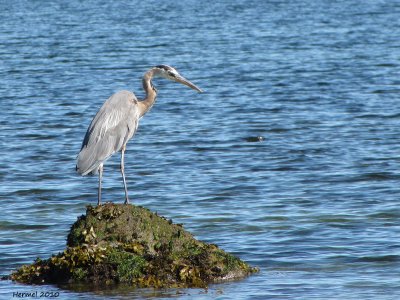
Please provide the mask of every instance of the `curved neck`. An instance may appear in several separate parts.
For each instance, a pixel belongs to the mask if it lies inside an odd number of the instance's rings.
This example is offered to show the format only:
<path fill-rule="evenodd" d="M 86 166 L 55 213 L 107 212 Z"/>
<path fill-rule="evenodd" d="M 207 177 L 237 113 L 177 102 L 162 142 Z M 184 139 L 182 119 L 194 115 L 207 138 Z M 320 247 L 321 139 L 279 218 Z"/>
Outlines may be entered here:
<path fill-rule="evenodd" d="M 147 112 L 148 112 L 155 102 L 157 94 L 157 92 L 151 81 L 155 73 L 153 69 L 152 69 L 145 73 L 143 77 L 142 82 L 144 90 L 145 90 L 146 96 L 143 100 L 138 103 L 139 104 L 140 112 L 140 117 L 141 117 Z"/>

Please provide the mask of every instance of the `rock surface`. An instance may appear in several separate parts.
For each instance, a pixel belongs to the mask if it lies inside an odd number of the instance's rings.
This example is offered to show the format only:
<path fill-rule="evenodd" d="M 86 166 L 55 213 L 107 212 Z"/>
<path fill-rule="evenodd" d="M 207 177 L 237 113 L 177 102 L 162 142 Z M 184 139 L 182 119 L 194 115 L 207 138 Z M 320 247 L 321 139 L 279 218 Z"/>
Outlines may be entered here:
<path fill-rule="evenodd" d="M 37 259 L 33 264 L 23 266 L 9 276 L 12 280 L 25 283 L 79 283 L 104 284 L 125 283 L 141 287 L 205 287 L 212 283 L 241 278 L 258 271 L 234 256 L 221 250 L 215 245 L 202 242 L 197 240 L 179 224 L 175 224 L 171 221 L 157 215 L 144 208 L 131 205 L 125 205 L 108 203 L 97 207 L 87 206 L 86 215 L 81 216 L 72 226 L 67 239 L 67 247 L 64 251 L 45 260 Z"/>

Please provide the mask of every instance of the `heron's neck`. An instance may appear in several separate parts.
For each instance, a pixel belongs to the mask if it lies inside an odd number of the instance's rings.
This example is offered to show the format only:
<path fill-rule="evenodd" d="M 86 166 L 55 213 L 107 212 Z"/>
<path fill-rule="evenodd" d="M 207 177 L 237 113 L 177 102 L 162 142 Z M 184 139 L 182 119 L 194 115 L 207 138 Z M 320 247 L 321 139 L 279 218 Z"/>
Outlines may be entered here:
<path fill-rule="evenodd" d="M 148 112 L 155 102 L 156 98 L 157 92 L 151 81 L 154 75 L 154 71 L 152 70 L 148 70 L 150 71 L 146 72 L 142 80 L 144 91 L 145 89 L 146 96 L 143 100 L 139 102 L 140 110 L 140 117 L 141 117 L 147 112 Z"/>

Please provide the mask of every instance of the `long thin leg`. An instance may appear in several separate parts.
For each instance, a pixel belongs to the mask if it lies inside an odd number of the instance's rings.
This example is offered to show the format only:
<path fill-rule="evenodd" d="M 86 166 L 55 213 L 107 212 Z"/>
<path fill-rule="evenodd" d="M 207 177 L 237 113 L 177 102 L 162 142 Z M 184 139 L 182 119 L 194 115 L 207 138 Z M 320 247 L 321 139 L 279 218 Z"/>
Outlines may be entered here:
<path fill-rule="evenodd" d="M 129 200 L 127 186 L 125 177 L 124 168 L 124 155 L 126 148 L 126 146 L 124 145 L 121 150 L 121 166 L 120 164 L 121 172 L 122 176 L 124 185 L 125 193 L 125 200 L 124 204 L 128 204 L 130 203 Z"/>
<path fill-rule="evenodd" d="M 98 194 L 98 205 L 101 205 L 101 195 L 102 181 L 103 169 L 103 165 L 102 163 L 99 167 L 99 177 Z"/>

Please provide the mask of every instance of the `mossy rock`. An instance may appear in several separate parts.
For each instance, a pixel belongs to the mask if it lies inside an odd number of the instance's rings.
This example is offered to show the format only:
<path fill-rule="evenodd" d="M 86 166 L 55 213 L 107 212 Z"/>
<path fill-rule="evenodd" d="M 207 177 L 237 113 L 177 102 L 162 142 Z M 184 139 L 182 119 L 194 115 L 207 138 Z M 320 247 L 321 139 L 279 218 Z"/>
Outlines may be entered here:
<path fill-rule="evenodd" d="M 13 280 L 25 283 L 77 283 L 106 284 L 125 283 L 141 287 L 205 287 L 210 283 L 242 278 L 259 270 L 251 267 L 236 257 L 220 249 L 215 245 L 202 242 L 197 240 L 179 224 L 175 224 L 171 221 L 157 215 L 144 208 L 131 205 L 123 205 L 108 203 L 97 207 L 87 206 L 86 215 L 81 216 L 72 226 L 67 239 L 67 247 L 64 251 L 45 260 L 37 259 L 33 264 L 23 266 L 9 276 Z"/>

